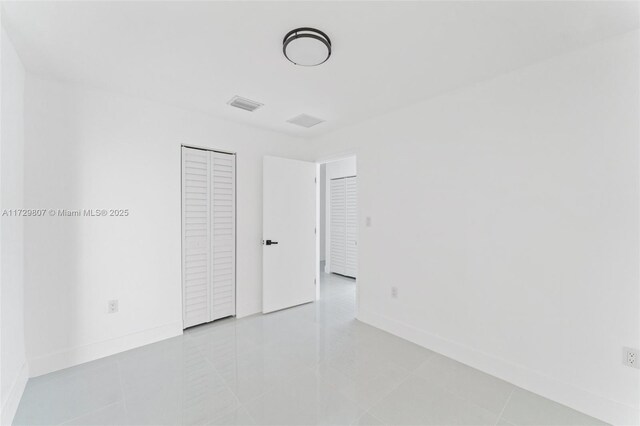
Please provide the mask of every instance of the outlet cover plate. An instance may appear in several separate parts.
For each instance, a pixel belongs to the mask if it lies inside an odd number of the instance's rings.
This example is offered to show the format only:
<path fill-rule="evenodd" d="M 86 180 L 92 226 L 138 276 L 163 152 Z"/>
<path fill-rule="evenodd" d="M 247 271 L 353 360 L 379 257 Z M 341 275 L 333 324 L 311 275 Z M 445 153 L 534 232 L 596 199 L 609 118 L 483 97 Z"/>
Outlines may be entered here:
<path fill-rule="evenodd" d="M 623 364 L 630 367 L 640 369 L 640 365 L 639 350 L 634 348 L 624 347 L 623 350 Z"/>
<path fill-rule="evenodd" d="M 118 300 L 110 300 L 108 303 L 108 313 L 114 313 L 118 312 L 119 307 L 118 306 Z"/>

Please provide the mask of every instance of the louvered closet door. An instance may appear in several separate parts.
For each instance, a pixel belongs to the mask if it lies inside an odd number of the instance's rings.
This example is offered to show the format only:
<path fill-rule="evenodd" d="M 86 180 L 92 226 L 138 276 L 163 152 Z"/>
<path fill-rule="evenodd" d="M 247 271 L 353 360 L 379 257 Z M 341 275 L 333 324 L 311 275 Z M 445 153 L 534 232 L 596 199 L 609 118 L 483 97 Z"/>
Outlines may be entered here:
<path fill-rule="evenodd" d="M 235 314 L 235 180 L 235 155 L 211 152 L 212 190 L 211 194 L 212 200 L 211 206 L 212 212 L 212 283 L 212 304 L 211 321 Z"/>
<path fill-rule="evenodd" d="M 196 149 L 182 148 L 182 205 L 183 211 L 182 244 L 183 318 L 184 328 L 210 321 L 211 313 L 211 250 L 210 229 L 211 219 L 210 201 L 211 181 L 209 152 Z"/>
<path fill-rule="evenodd" d="M 345 206 L 346 218 L 345 222 L 346 232 L 346 238 L 345 275 L 352 277 L 357 277 L 358 250 L 357 241 L 358 236 L 357 233 L 357 177 L 344 178 L 346 190 Z"/>
<path fill-rule="evenodd" d="M 346 188 L 345 179 L 332 179 L 330 183 L 330 268 L 331 272 L 341 274 L 346 274 Z"/>
<path fill-rule="evenodd" d="M 183 274 L 183 323 L 185 328 L 229 316 L 235 315 L 235 156 L 233 155 L 189 148 L 182 148 L 182 214 L 183 252 L 182 256 Z"/>

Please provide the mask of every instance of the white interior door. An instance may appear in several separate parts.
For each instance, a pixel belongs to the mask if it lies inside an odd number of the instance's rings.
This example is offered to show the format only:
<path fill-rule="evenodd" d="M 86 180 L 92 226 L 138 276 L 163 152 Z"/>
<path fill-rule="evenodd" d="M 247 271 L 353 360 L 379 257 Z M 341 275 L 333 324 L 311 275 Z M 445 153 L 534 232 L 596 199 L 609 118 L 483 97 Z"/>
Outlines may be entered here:
<path fill-rule="evenodd" d="M 208 322 L 235 314 L 235 155 L 182 147 L 182 241 L 183 324 L 184 328 Z"/>
<path fill-rule="evenodd" d="M 315 296 L 315 163 L 274 157 L 264 157 L 263 170 L 263 312 L 267 313 L 313 301 Z"/>

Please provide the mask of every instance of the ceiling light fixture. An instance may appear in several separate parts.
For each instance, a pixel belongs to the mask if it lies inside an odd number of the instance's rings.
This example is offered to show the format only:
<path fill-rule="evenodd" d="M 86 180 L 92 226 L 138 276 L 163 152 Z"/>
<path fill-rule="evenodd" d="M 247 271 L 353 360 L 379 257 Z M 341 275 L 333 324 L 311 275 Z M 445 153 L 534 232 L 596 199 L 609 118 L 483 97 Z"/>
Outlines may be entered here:
<path fill-rule="evenodd" d="M 292 30 L 285 35 L 283 42 L 283 52 L 286 58 L 291 62 L 297 65 L 306 66 L 316 66 L 326 62 L 331 55 L 331 42 L 328 36 L 323 32 L 313 28 L 303 27 Z"/>

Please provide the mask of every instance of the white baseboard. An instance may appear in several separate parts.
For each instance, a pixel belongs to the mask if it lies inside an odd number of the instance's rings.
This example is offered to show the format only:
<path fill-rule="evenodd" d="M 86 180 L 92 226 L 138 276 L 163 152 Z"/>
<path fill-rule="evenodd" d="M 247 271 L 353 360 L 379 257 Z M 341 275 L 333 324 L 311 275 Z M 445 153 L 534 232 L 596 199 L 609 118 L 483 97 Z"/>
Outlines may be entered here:
<path fill-rule="evenodd" d="M 103 341 L 72 348 L 43 356 L 31 358 L 29 360 L 29 370 L 32 378 L 55 371 L 98 359 L 149 344 L 180 335 L 183 333 L 182 323 L 178 322 L 157 327 Z"/>
<path fill-rule="evenodd" d="M 543 374 L 492 356 L 476 350 L 442 338 L 409 325 L 360 308 L 358 315 L 358 320 L 393 334 L 511 383 L 532 392 L 614 425 L 640 425 L 640 411 L 635 407 L 614 401 Z"/>
<path fill-rule="evenodd" d="M 29 369 L 26 361 L 25 361 L 10 388 L 9 393 L 5 401 L 2 403 L 0 423 L 2 425 L 11 425 L 15 416 L 17 410 L 22 396 L 24 392 L 29 376 Z"/>

